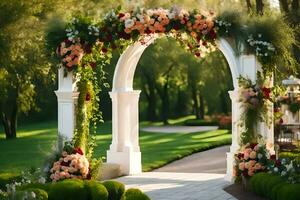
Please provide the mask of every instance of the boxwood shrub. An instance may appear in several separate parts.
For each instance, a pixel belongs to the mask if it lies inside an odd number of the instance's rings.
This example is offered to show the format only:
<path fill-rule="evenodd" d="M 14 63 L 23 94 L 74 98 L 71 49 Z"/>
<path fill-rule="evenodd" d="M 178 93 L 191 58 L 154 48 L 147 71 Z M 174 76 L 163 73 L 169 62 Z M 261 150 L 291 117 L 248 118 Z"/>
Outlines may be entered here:
<path fill-rule="evenodd" d="M 125 200 L 150 200 L 150 198 L 140 190 L 139 189 L 135 189 L 131 188 L 132 189 L 128 189 L 125 193 Z"/>
<path fill-rule="evenodd" d="M 299 200 L 300 194 L 300 184 L 294 184 L 288 183 L 281 177 L 277 175 L 266 173 L 259 173 L 255 175 L 250 179 L 249 189 L 258 195 L 265 198 L 273 200 Z"/>
<path fill-rule="evenodd" d="M 49 200 L 86 200 L 88 195 L 88 192 L 86 187 L 85 186 L 84 181 L 76 179 L 68 179 L 70 180 L 65 180 L 51 185 L 48 195 Z"/>
<path fill-rule="evenodd" d="M 108 200 L 120 200 L 123 196 L 125 191 L 125 187 L 124 184 L 120 183 L 121 182 L 111 181 L 107 181 L 103 182 L 103 184 L 106 188 L 108 192 L 109 196 L 108 195 Z"/>
<path fill-rule="evenodd" d="M 88 200 L 107 200 L 108 198 L 108 192 L 105 186 L 98 182 L 94 181 L 86 181 L 85 184 L 88 191 Z"/>
<path fill-rule="evenodd" d="M 30 192 L 35 192 L 33 193 L 37 196 L 33 199 L 40 200 L 48 200 L 48 193 L 44 190 L 36 188 L 29 188 L 25 191 Z"/>

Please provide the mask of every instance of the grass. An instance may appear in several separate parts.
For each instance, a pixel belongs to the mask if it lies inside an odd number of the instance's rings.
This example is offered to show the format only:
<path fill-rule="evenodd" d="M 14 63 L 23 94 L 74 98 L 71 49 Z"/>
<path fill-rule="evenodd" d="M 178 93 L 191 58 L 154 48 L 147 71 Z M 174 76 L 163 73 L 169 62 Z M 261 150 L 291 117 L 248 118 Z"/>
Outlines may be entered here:
<path fill-rule="evenodd" d="M 143 171 L 148 171 L 166 164 L 172 161 L 193 153 L 215 147 L 231 143 L 231 135 L 229 131 L 225 130 L 216 130 L 214 131 L 186 134 L 178 133 L 169 134 L 159 133 L 140 132 L 140 143 L 142 154 Z M 42 123 L 32 124 L 20 127 L 18 134 L 18 139 L 14 140 L 4 140 L 4 133 L 0 133 L 0 173 L 4 176 L 19 174 L 22 170 L 33 166 L 38 167 L 42 165 L 45 155 L 52 151 L 50 150 L 55 144 L 57 137 L 57 122 L 46 122 Z M 96 157 L 105 156 L 111 141 L 111 122 L 107 122 L 100 126 L 96 137 L 98 146 L 96 147 L 95 152 Z"/>

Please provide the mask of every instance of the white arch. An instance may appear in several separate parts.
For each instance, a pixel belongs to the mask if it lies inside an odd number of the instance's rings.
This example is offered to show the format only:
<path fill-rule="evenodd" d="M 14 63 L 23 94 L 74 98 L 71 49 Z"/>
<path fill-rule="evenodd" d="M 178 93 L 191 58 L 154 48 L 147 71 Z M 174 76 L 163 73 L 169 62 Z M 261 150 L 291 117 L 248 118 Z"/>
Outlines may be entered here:
<path fill-rule="evenodd" d="M 147 43 L 143 45 L 138 42 L 128 47 L 119 59 L 114 73 L 113 84 L 113 88 L 110 94 L 112 100 L 113 128 L 112 143 L 109 150 L 107 152 L 107 163 L 116 163 L 120 165 L 121 171 L 124 175 L 136 174 L 141 172 L 141 155 L 139 145 L 139 133 L 138 104 L 140 91 L 135 91 L 133 88 L 133 80 L 137 64 L 143 52 L 156 38 L 152 38 Z M 229 65 L 232 77 L 234 88 L 234 90 L 228 92 L 232 101 L 232 144 L 230 150 L 227 154 L 227 169 L 226 180 L 233 181 L 233 173 L 234 155 L 239 148 L 239 136 L 242 131 L 238 123 L 241 113 L 241 108 L 238 99 L 238 80 L 239 76 L 247 77 L 254 81 L 256 80 L 256 71 L 261 69 L 254 55 L 236 55 L 230 44 L 226 40 L 221 38 L 217 42 L 217 46 L 223 53 Z"/>
<path fill-rule="evenodd" d="M 154 42 L 155 38 L 153 38 L 146 43 L 148 44 L 143 45 L 139 42 L 137 42 L 133 45 L 127 48 L 124 52 L 119 59 L 114 73 L 113 84 L 112 92 L 119 91 L 133 91 L 133 83 L 134 75 L 136 68 L 138 62 L 145 49 L 152 43 Z M 238 88 L 238 78 L 240 74 L 239 67 L 239 62 L 235 55 L 235 53 L 228 42 L 222 38 L 216 42 L 219 49 L 224 55 L 229 65 L 233 81 L 234 88 Z"/>

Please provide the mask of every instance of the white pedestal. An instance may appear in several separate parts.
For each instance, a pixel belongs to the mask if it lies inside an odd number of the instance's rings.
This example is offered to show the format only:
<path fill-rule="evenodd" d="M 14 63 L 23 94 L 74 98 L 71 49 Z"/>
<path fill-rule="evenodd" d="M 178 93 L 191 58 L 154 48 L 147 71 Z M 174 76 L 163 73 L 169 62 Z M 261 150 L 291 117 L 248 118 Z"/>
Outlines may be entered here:
<path fill-rule="evenodd" d="M 77 90 L 76 86 L 76 82 L 73 83 L 73 74 L 72 72 L 68 72 L 67 76 L 64 76 L 64 70 L 65 69 L 61 68 L 58 71 L 58 76 L 59 80 L 58 85 L 59 85 L 58 89 L 55 93 L 57 97 L 58 105 L 58 134 L 59 134 L 64 137 L 63 138 L 67 140 L 71 140 L 73 136 L 75 124 L 75 113 L 77 101 L 79 93 L 75 91 Z"/>

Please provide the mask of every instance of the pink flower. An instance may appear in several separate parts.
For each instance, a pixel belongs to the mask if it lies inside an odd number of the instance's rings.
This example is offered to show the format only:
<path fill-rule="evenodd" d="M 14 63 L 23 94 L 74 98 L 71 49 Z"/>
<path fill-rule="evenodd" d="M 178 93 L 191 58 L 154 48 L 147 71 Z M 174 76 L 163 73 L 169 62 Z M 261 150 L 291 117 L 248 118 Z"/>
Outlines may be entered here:
<path fill-rule="evenodd" d="M 239 164 L 239 170 L 243 171 L 245 168 L 245 164 L 246 163 L 242 162 L 240 163 Z"/>

